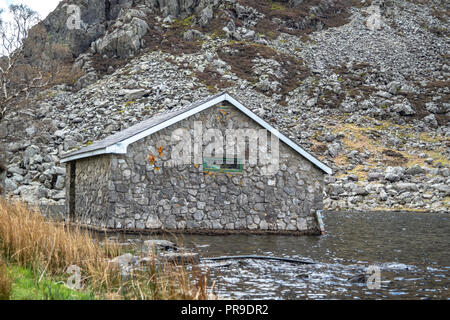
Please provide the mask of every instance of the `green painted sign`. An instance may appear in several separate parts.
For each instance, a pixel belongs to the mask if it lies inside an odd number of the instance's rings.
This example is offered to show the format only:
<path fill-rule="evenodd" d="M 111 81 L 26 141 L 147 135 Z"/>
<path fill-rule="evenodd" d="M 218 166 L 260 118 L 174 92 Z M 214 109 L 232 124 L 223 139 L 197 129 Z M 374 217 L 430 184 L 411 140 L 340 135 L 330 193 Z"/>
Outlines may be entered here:
<path fill-rule="evenodd" d="M 214 158 L 203 158 L 203 172 L 218 172 L 229 173 L 236 172 L 238 173 L 243 172 L 243 164 L 242 160 L 238 159 Z"/>

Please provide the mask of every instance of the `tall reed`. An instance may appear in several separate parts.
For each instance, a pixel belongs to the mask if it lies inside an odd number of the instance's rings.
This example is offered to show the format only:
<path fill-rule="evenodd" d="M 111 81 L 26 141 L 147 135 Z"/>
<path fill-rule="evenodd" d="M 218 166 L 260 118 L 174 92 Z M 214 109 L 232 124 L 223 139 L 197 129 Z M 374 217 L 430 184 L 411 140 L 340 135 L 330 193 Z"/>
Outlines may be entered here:
<path fill-rule="evenodd" d="M 102 246 L 92 239 L 88 232 L 77 228 L 70 227 L 62 223 L 56 223 L 49 221 L 36 209 L 19 202 L 9 202 L 0 198 L 0 252 L 8 262 L 32 269 L 41 279 L 43 275 L 56 276 L 62 276 L 69 266 L 74 265 L 82 270 L 83 284 L 103 297 L 115 299 L 121 298 L 134 299 L 208 299 L 208 292 L 205 281 L 198 281 L 194 283 L 196 278 L 203 279 L 203 274 L 188 274 L 184 266 L 160 265 L 155 262 L 143 271 L 138 271 L 127 279 L 123 279 L 117 267 L 109 262 L 110 258 L 120 255 L 120 248 L 113 243 L 106 241 Z"/>
<path fill-rule="evenodd" d="M 4 261 L 3 261 L 0 256 L 0 300 L 9 300 L 11 295 L 12 289 L 12 280 L 9 274 L 8 275 L 8 270 L 6 265 Z"/>

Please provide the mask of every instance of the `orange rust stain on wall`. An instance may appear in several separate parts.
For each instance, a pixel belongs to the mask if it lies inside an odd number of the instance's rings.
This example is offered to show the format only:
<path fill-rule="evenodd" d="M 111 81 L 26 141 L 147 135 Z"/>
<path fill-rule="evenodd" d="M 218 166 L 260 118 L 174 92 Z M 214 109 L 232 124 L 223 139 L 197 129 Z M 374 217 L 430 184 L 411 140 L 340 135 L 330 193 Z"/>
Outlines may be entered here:
<path fill-rule="evenodd" d="M 156 161 L 156 160 L 155 156 L 150 154 L 148 157 L 148 160 L 151 165 L 154 165 Z"/>

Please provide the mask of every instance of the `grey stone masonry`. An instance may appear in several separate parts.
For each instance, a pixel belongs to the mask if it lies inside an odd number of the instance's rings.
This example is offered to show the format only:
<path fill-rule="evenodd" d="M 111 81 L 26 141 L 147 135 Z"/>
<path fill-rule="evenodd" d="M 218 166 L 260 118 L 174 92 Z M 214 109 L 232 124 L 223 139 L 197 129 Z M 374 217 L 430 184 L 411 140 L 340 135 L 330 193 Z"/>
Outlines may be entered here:
<path fill-rule="evenodd" d="M 70 208 L 71 202 L 74 202 L 74 207 L 76 216 L 76 220 L 88 225 L 96 225 L 100 227 L 105 227 L 107 219 L 105 207 L 108 202 L 109 192 L 108 185 L 110 174 L 110 157 L 107 155 L 91 158 L 81 159 L 76 162 L 76 171 L 74 182 L 73 180 L 70 168 L 74 163 L 67 164 L 66 195 L 66 205 L 67 211 L 70 215 Z M 71 183 L 74 183 L 74 195 L 71 195 Z"/>
<path fill-rule="evenodd" d="M 76 160 L 73 202 L 76 222 L 83 224 L 103 228 L 130 230 L 205 232 L 258 232 L 312 234 L 320 234 L 315 211 L 323 209 L 323 183 L 324 173 L 313 164 L 281 141 L 279 145 L 279 170 L 274 174 L 266 176 L 263 163 L 249 164 L 248 154 L 254 151 L 247 149 L 241 170 L 221 172 L 208 171 L 203 160 L 199 163 L 173 164 L 172 154 L 180 141 L 172 136 L 177 129 L 188 129 L 193 138 L 194 122 L 201 123 L 204 132 L 210 129 L 220 129 L 226 142 L 226 129 L 262 129 L 259 125 L 236 108 L 224 102 L 176 123 L 131 144 L 125 155 L 111 154 Z M 71 180 L 69 176 L 66 188 L 69 200 Z M 203 151 L 207 148 L 211 140 L 203 139 Z M 73 162 L 68 164 L 68 176 Z"/>

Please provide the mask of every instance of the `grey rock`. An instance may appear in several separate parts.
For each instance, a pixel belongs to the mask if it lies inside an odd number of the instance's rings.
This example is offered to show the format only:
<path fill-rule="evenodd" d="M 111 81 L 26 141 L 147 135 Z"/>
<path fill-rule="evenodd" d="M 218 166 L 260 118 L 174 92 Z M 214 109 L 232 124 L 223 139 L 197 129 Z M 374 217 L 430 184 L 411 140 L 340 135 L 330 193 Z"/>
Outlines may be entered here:
<path fill-rule="evenodd" d="M 145 17 L 145 14 L 137 10 L 129 10 L 120 17 L 127 23 L 120 24 L 121 26 L 108 33 L 103 37 L 97 40 L 93 46 L 94 49 L 97 53 L 111 57 L 117 56 L 121 58 L 127 58 L 132 56 L 140 50 L 142 46 L 142 37 L 146 34 L 149 27 L 147 23 L 143 20 L 141 18 Z"/>
<path fill-rule="evenodd" d="M 333 143 L 328 145 L 328 148 L 327 152 L 330 157 L 335 158 L 339 153 L 341 149 L 341 145 L 338 143 Z"/>
<path fill-rule="evenodd" d="M 379 194 L 379 197 L 381 201 L 386 201 L 388 197 L 388 194 L 384 191 L 386 190 L 382 189 Z"/>
<path fill-rule="evenodd" d="M 132 90 L 126 90 L 125 95 L 125 99 L 128 101 L 137 100 L 149 94 L 149 91 L 144 89 L 134 89 Z"/>
<path fill-rule="evenodd" d="M 116 267 L 121 268 L 125 268 L 135 264 L 138 262 L 138 258 L 130 253 L 126 253 L 126 254 L 119 256 L 110 260 L 109 261 L 110 264 Z"/>
<path fill-rule="evenodd" d="M 11 174 L 15 174 L 24 175 L 25 174 L 25 170 L 20 168 L 16 166 L 8 166 L 7 171 L 7 172 Z"/>
<path fill-rule="evenodd" d="M 374 181 L 378 181 L 384 178 L 384 174 L 379 172 L 370 172 L 368 175 L 368 180 L 369 182 Z"/>
<path fill-rule="evenodd" d="M 200 26 L 205 27 L 209 22 L 209 21 L 213 19 L 214 15 L 214 14 L 213 10 L 211 6 L 209 6 L 205 8 L 200 12 L 200 17 L 199 22 Z"/>
<path fill-rule="evenodd" d="M 416 112 L 414 108 L 409 102 L 405 101 L 405 102 L 393 105 L 392 107 L 393 111 L 398 113 L 403 116 L 411 116 L 415 114 L 416 114 Z"/>
<path fill-rule="evenodd" d="M 430 112 L 434 114 L 444 114 L 450 111 L 450 104 L 443 103 L 429 102 L 425 104 L 425 109 Z"/>
<path fill-rule="evenodd" d="M 32 127 L 26 128 L 25 130 L 28 136 L 34 136 L 36 133 L 36 129 L 33 125 Z"/>
<path fill-rule="evenodd" d="M 436 118 L 434 114 L 431 114 L 423 118 L 423 120 L 426 124 L 432 128 L 436 128 L 438 127 L 438 123 Z"/>
<path fill-rule="evenodd" d="M 39 147 L 35 145 L 30 145 L 32 146 L 27 147 L 24 152 L 23 155 L 24 160 L 27 162 L 27 159 L 29 162 L 29 159 L 35 156 L 40 152 L 40 148 Z"/>
<path fill-rule="evenodd" d="M 37 203 L 40 199 L 45 198 L 47 197 L 48 193 L 47 189 L 41 185 L 31 185 L 29 186 L 20 186 L 17 190 L 22 200 L 28 203 L 33 204 Z"/>
<path fill-rule="evenodd" d="M 393 173 L 387 173 L 384 178 L 387 180 L 391 182 L 395 182 L 400 180 L 400 178 L 397 174 Z"/>
<path fill-rule="evenodd" d="M 417 164 L 413 166 L 406 169 L 405 173 L 409 175 L 420 175 L 425 173 L 425 169 L 424 169 Z"/>
<path fill-rule="evenodd" d="M 387 86 L 388 91 L 392 94 L 394 95 L 398 93 L 402 85 L 401 83 L 397 81 L 392 81 L 394 82 L 390 82 Z"/>
<path fill-rule="evenodd" d="M 414 183 L 398 183 L 394 185 L 394 188 L 400 192 L 409 191 L 418 191 L 418 186 Z"/>
<path fill-rule="evenodd" d="M 63 176 L 59 176 L 58 175 L 57 180 L 55 184 L 55 189 L 59 190 L 63 190 L 65 187 L 65 178 Z"/>
<path fill-rule="evenodd" d="M 443 193 L 445 196 L 449 196 L 450 194 L 450 185 L 444 184 L 433 184 L 431 187 L 436 190 Z"/>
<path fill-rule="evenodd" d="M 63 200 L 64 200 L 66 195 L 65 196 L 65 191 L 52 190 L 50 196 L 50 198 L 56 201 Z"/>
<path fill-rule="evenodd" d="M 145 241 L 144 242 L 144 250 L 152 252 L 156 250 L 168 250 L 172 249 L 176 250 L 177 246 L 172 242 L 165 240 L 147 240 Z"/>
<path fill-rule="evenodd" d="M 159 259 L 160 259 L 165 262 L 172 263 L 180 265 L 181 264 L 198 264 L 200 260 L 199 259 L 199 254 L 195 253 L 185 252 L 166 252 L 160 254 Z"/>
<path fill-rule="evenodd" d="M 200 31 L 193 29 L 191 30 L 189 30 L 185 31 L 183 35 L 183 39 L 187 41 L 191 41 L 195 39 L 201 39 L 204 37 L 202 33 Z"/>
<path fill-rule="evenodd" d="M 361 187 L 357 187 L 354 191 L 355 194 L 358 195 L 365 196 L 369 194 L 369 193 L 365 188 Z"/>
<path fill-rule="evenodd" d="M 18 187 L 17 183 L 14 180 L 7 178 L 5 180 L 5 189 L 8 193 L 8 191 L 13 191 L 17 189 Z"/>
<path fill-rule="evenodd" d="M 83 76 L 79 79 L 77 81 L 75 85 L 75 88 L 78 90 L 85 88 L 94 83 L 98 80 L 98 76 L 97 76 L 96 72 L 89 72 L 89 73 Z"/>
<path fill-rule="evenodd" d="M 450 169 L 448 168 L 444 168 L 439 170 L 439 174 L 444 177 L 449 177 L 450 175 Z"/>

